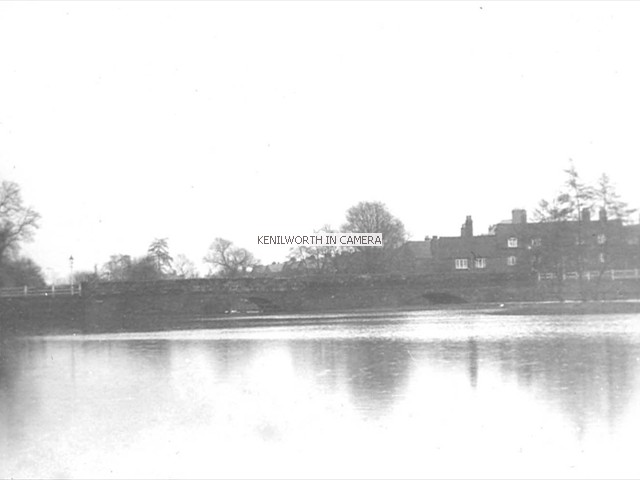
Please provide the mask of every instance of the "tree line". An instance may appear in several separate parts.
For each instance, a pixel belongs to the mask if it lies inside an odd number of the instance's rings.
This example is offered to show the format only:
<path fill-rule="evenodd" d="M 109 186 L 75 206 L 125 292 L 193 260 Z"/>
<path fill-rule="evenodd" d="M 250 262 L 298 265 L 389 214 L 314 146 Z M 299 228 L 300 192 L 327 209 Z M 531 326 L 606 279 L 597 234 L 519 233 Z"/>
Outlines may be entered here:
<path fill-rule="evenodd" d="M 567 178 L 554 197 L 541 200 L 534 214 L 536 221 L 551 223 L 558 228 L 552 228 L 543 254 L 532 267 L 556 271 L 561 279 L 563 272 L 571 268 L 580 273 L 580 281 L 585 268 L 585 252 L 578 236 L 585 234 L 581 226 L 589 212 L 627 223 L 635 211 L 622 200 L 610 178 L 604 173 L 595 184 L 585 183 L 572 162 L 565 171 Z M 291 248 L 285 263 L 294 274 L 382 273 L 401 270 L 407 259 L 401 254 L 408 237 L 403 223 L 391 213 L 384 203 L 376 201 L 363 201 L 346 210 L 344 223 L 337 229 L 325 224 L 314 232 L 319 234 L 344 232 L 381 233 L 383 238 L 383 248 L 361 247 L 303 246 Z M 21 255 L 21 244 L 32 240 L 39 226 L 40 216 L 33 208 L 24 203 L 19 186 L 10 180 L 0 183 L 0 287 L 29 285 L 44 286 L 41 268 L 33 260 Z M 165 279 L 196 278 L 201 275 L 195 263 L 184 254 L 171 256 L 168 238 L 156 238 L 150 243 L 145 255 L 136 257 L 125 254 L 113 254 L 106 263 L 89 271 L 76 272 L 74 281 L 151 281 Z M 215 239 L 202 259 L 208 270 L 204 276 L 223 276 L 228 277 L 264 274 L 267 270 L 248 249 L 236 245 L 230 240 L 220 237 Z M 577 226 L 578 246 L 567 234 L 569 222 Z M 601 262 L 603 272 L 613 255 L 607 254 L 607 261 Z M 615 239 L 615 232 L 611 231 L 611 238 Z"/>
<path fill-rule="evenodd" d="M 10 287 L 27 285 L 39 287 L 45 284 L 40 267 L 31 259 L 21 255 L 21 247 L 23 243 L 32 240 L 39 225 L 41 217 L 31 206 L 24 204 L 19 184 L 4 179 L 0 184 L 0 287 Z"/>
<path fill-rule="evenodd" d="M 406 240 L 405 228 L 401 221 L 389 213 L 385 205 L 380 202 L 361 202 L 348 210 L 346 214 L 346 221 L 339 231 L 325 225 L 315 233 L 359 232 L 366 233 L 382 233 L 384 248 L 352 247 L 305 246 L 292 248 L 287 258 L 289 265 L 295 264 L 295 273 L 371 273 L 385 271 L 392 255 Z M 94 272 L 79 272 L 76 276 L 76 281 L 149 281 L 165 279 L 174 279 L 197 278 L 199 273 L 194 262 L 183 255 L 178 255 L 175 259 L 171 256 L 167 238 L 156 238 L 150 244 L 146 255 L 134 258 L 128 255 L 114 255 L 100 268 L 96 267 Z M 211 244 L 202 260 L 208 270 L 205 276 L 210 277 L 216 276 L 229 277 L 260 275 L 266 269 L 248 249 L 238 246 L 228 239 L 217 237 Z"/>
<path fill-rule="evenodd" d="M 612 265 L 625 259 L 620 257 L 629 253 L 623 245 L 630 241 L 622 227 L 630 222 L 632 215 L 638 211 L 622 199 L 610 177 L 605 172 L 593 183 L 585 182 L 575 167 L 571 160 L 569 166 L 565 171 L 566 179 L 556 195 L 549 199 L 542 199 L 534 213 L 535 219 L 539 222 L 551 224 L 544 239 L 544 248 L 541 253 L 534 261 L 534 268 L 553 273 L 561 298 L 566 272 L 574 272 L 578 274 L 579 290 L 584 298 L 587 294 L 585 279 L 587 271 L 592 272 L 595 264 L 597 274 L 595 291 L 600 291 L 600 284 L 604 274 Z M 592 219 L 599 221 L 597 242 L 598 246 L 596 252 L 588 236 L 593 234 Z M 640 258 L 630 258 L 631 263 L 636 265 Z M 597 254 L 597 259 L 592 258 Z"/>

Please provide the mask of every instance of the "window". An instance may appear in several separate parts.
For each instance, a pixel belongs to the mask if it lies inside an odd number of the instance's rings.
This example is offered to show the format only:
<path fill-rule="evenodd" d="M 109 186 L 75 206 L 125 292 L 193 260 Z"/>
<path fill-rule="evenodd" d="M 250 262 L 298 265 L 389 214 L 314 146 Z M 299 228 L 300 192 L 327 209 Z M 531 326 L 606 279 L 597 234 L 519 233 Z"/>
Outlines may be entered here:
<path fill-rule="evenodd" d="M 468 259 L 464 258 L 462 259 L 455 259 L 455 269 L 468 269 Z"/>
<path fill-rule="evenodd" d="M 509 237 L 508 240 L 507 244 L 509 248 L 517 248 L 518 246 L 518 241 L 516 237 Z"/>
<path fill-rule="evenodd" d="M 600 254 L 599 252 L 599 262 L 601 263 L 605 263 L 605 254 L 601 252 Z"/>
<path fill-rule="evenodd" d="M 605 243 L 606 242 L 606 238 L 605 234 L 601 234 L 603 233 L 599 234 L 598 233 L 597 239 L 597 243 L 601 245 Z"/>
<path fill-rule="evenodd" d="M 475 261 L 475 268 L 478 269 L 482 269 L 486 268 L 486 259 L 484 258 L 476 258 Z"/>
<path fill-rule="evenodd" d="M 517 258 L 514 256 L 509 256 L 507 259 L 507 264 L 510 266 L 515 266 L 517 263 Z"/>
<path fill-rule="evenodd" d="M 536 247 L 540 247 L 542 244 L 542 239 L 540 238 L 532 238 L 531 241 L 531 246 Z"/>

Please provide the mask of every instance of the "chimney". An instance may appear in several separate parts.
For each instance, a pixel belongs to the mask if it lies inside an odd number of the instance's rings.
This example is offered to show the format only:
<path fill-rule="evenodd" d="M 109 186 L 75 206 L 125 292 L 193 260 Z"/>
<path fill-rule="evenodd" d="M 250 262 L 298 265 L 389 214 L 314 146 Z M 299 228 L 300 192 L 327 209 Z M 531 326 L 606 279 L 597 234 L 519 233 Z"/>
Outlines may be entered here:
<path fill-rule="evenodd" d="M 526 210 L 522 209 L 515 209 L 513 210 L 512 211 L 512 223 L 515 224 L 526 224 L 527 222 L 527 217 Z"/>
<path fill-rule="evenodd" d="M 432 256 L 434 257 L 437 255 L 438 243 L 438 236 L 433 236 L 429 246 L 430 246 L 430 251 Z"/>
<path fill-rule="evenodd" d="M 599 213 L 599 220 L 603 222 L 606 222 L 607 220 L 607 213 L 605 208 L 600 208 Z"/>
<path fill-rule="evenodd" d="M 466 238 L 474 237 L 473 236 L 473 227 L 472 216 L 468 215 L 464 224 L 462 225 L 461 230 L 461 237 Z"/>
<path fill-rule="evenodd" d="M 582 213 L 581 218 L 583 222 L 589 222 L 591 221 L 590 212 L 591 214 L 590 209 L 585 207 L 585 208 L 582 209 Z"/>

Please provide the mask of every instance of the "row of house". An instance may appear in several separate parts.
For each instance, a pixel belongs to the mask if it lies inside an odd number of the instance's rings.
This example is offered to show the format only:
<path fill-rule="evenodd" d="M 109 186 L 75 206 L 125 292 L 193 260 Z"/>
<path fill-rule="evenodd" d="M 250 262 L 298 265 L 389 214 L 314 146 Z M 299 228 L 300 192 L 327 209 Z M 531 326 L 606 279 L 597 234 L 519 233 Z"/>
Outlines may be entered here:
<path fill-rule="evenodd" d="M 584 209 L 578 220 L 558 222 L 528 222 L 526 210 L 514 209 L 510 218 L 492 226 L 487 234 L 475 235 L 472 216 L 467 216 L 461 227 L 460 235 L 453 237 L 428 237 L 421 241 L 408 241 L 390 260 L 385 271 L 415 274 L 433 273 L 466 274 L 499 273 L 533 274 L 558 276 L 578 272 L 600 272 L 618 270 L 640 269 L 640 224 L 625 224 L 619 219 L 608 219 L 605 211 L 601 210 L 596 218 L 591 217 L 590 210 Z M 285 262 L 253 267 L 253 274 L 261 276 L 276 276 L 315 273 L 349 273 L 358 272 L 357 255 L 346 252 L 340 252 L 329 258 L 311 256 L 302 260 L 289 259 Z"/>
<path fill-rule="evenodd" d="M 619 219 L 607 219 L 606 211 L 600 210 L 598 218 L 592 219 L 589 210 L 584 209 L 579 220 L 559 222 L 528 222 L 526 210 L 514 209 L 510 220 L 505 220 L 490 228 L 488 234 L 474 235 L 472 217 L 468 215 L 461 229 L 460 237 L 429 237 L 422 241 L 408 241 L 405 247 L 413 272 L 483 272 L 546 273 L 559 274 L 572 271 L 602 271 L 606 269 L 640 269 L 640 224 L 626 225 Z"/>

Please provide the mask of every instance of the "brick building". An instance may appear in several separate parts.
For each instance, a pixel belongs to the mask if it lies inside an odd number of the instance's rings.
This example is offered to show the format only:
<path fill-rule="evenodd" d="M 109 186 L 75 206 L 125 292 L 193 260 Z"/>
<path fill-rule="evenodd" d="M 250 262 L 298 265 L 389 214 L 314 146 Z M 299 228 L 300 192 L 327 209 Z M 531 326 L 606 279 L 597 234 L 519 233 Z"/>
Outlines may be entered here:
<path fill-rule="evenodd" d="M 437 272 L 476 272 L 548 273 L 559 274 L 580 271 L 598 272 L 613 269 L 640 269 L 640 224 L 624 225 L 620 219 L 608 220 L 605 211 L 600 212 L 597 219 L 592 219 L 589 210 L 583 210 L 580 220 L 559 222 L 528 222 L 525 210 L 517 209 L 512 211 L 512 218 L 494 225 L 486 235 L 473 235 L 473 219 L 469 215 L 461 228 L 460 237 L 435 237 L 430 240 L 431 257 L 430 270 Z"/>

